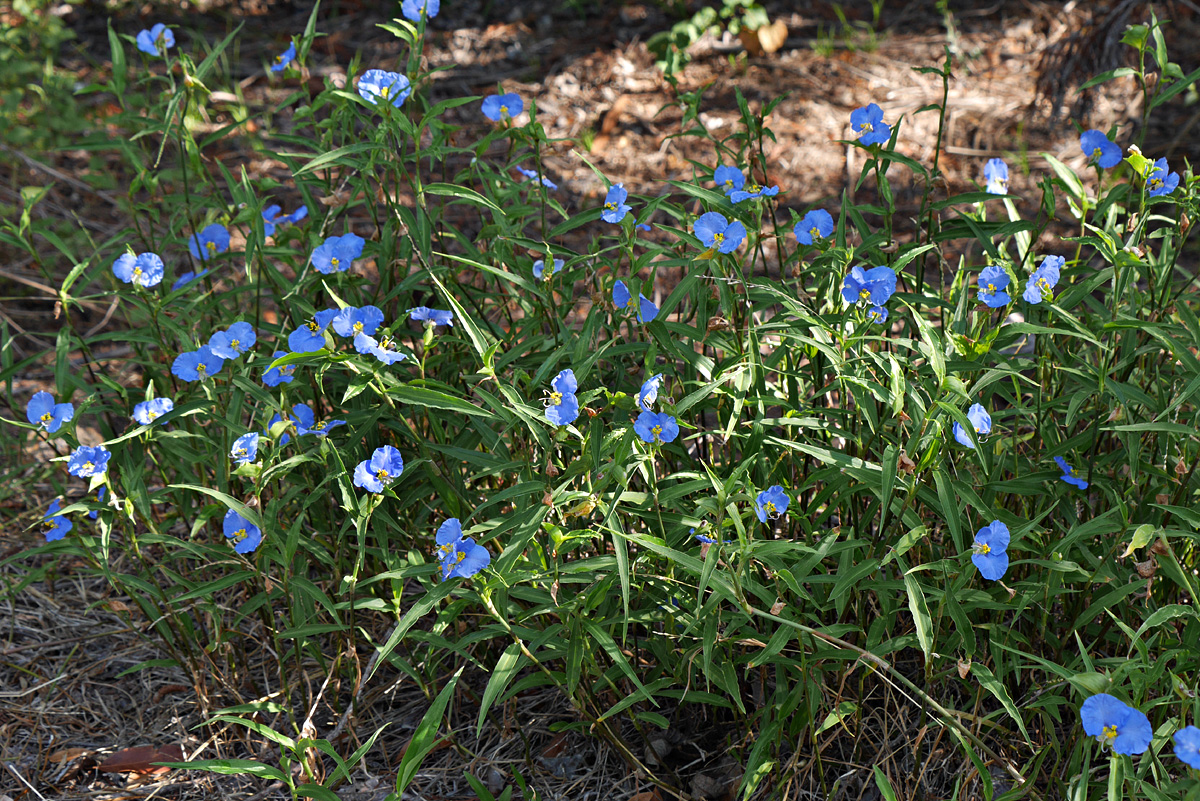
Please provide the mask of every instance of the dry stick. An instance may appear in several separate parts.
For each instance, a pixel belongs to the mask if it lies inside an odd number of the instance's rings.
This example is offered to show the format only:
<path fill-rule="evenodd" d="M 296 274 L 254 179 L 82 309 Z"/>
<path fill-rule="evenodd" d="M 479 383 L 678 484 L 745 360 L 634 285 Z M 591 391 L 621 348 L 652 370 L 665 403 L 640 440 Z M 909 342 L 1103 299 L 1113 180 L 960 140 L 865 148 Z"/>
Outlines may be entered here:
<path fill-rule="evenodd" d="M 376 648 L 360 677 L 351 702 L 335 728 L 328 738 L 331 743 L 342 733 L 355 709 L 367 682 L 373 671 L 382 653 L 382 648 Z M 399 626 L 401 621 L 397 621 L 387 635 L 382 641 L 385 643 L 389 642 Z M 312 712 L 308 717 L 311 721 Z M 323 686 L 321 692 L 325 691 Z"/>
<path fill-rule="evenodd" d="M 948 723 L 979 748 L 988 756 L 1003 766 L 1010 776 L 1024 786 L 1028 780 L 1007 761 L 1003 759 L 971 732 L 956 721 L 953 714 L 923 691 L 914 683 L 882 658 L 849 642 L 804 625 L 752 607 L 747 603 L 743 603 L 744 611 L 791 627 L 832 644 L 859 654 L 865 660 L 889 673 L 919 696 L 922 701 L 934 709 Z M 1029 794 L 1036 799 L 1041 799 L 1036 790 L 1030 789 Z"/>

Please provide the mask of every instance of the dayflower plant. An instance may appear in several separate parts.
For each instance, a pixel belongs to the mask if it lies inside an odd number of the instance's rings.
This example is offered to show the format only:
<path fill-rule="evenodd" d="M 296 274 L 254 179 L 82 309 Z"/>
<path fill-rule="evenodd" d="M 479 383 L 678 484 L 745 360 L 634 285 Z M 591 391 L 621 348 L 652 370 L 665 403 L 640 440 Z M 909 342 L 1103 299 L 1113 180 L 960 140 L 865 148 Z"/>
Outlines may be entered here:
<path fill-rule="evenodd" d="M 172 30 L 162 23 L 157 23 L 149 29 L 144 29 L 136 35 L 137 50 L 152 56 L 165 56 L 167 50 L 175 45 L 175 38 Z"/>
<path fill-rule="evenodd" d="M 888 266 L 880 266 L 866 270 L 856 265 L 845 278 L 841 292 L 844 300 L 851 305 L 866 301 L 877 307 L 882 307 L 894 294 L 897 282 L 896 273 Z"/>
<path fill-rule="evenodd" d="M 275 57 L 270 68 L 271 72 L 283 72 L 291 62 L 295 60 L 297 53 L 294 40 L 283 53 Z"/>
<path fill-rule="evenodd" d="M 367 70 L 360 78 L 357 87 L 358 94 L 370 104 L 377 105 L 381 102 L 397 108 L 401 107 L 411 92 L 411 85 L 408 77 L 399 73 L 386 71 L 378 69 Z"/>
<path fill-rule="evenodd" d="M 283 383 L 291 383 L 294 379 L 295 365 L 280 365 L 282 366 L 272 367 L 265 371 L 262 378 L 264 384 L 270 387 L 276 387 Z M 272 356 L 272 362 L 289 354 L 284 351 L 275 351 Z"/>
<path fill-rule="evenodd" d="M 657 306 L 643 295 L 639 293 L 639 299 L 634 299 L 623 281 L 617 280 L 614 285 L 613 294 L 614 305 L 619 309 L 627 308 L 634 311 L 639 322 L 648 323 L 655 319 L 659 311 Z"/>
<path fill-rule="evenodd" d="M 1176 172 L 1170 172 L 1166 158 L 1160 158 L 1155 161 L 1146 179 L 1146 186 L 1149 196 L 1154 197 L 1164 196 L 1173 192 L 1179 185 L 1181 176 Z"/>
<path fill-rule="evenodd" d="M 1083 133 L 1080 138 L 1080 146 L 1087 159 L 1088 163 L 1106 169 L 1116 166 L 1122 159 L 1121 149 L 1102 132 L 1094 128 Z"/>
<path fill-rule="evenodd" d="M 642 411 L 636 421 L 634 427 L 635 433 L 645 442 L 655 444 L 669 443 L 675 440 L 679 433 L 679 427 L 675 418 L 665 413 L 657 413 L 650 411 Z"/>
<path fill-rule="evenodd" d="M 194 351 L 183 352 L 174 359 L 171 370 L 175 376 L 185 381 L 191 382 L 206 379 L 219 372 L 223 366 L 225 360 L 214 353 L 207 344 Z"/>
<path fill-rule="evenodd" d="M 364 333 L 355 335 L 354 346 L 359 354 L 371 354 L 379 361 L 390 366 L 406 358 L 407 354 L 399 351 L 393 337 L 387 336 L 377 339 Z"/>
<path fill-rule="evenodd" d="M 282 209 L 278 204 L 272 204 L 264 209 L 262 213 L 264 224 L 264 231 L 266 236 L 273 236 L 276 231 L 277 227 L 298 222 L 306 217 L 308 212 L 307 207 L 303 204 L 290 214 L 281 215 Z"/>
<path fill-rule="evenodd" d="M 1111 695 L 1103 693 L 1088 697 L 1080 707 L 1081 720 L 1086 734 L 1097 739 L 1103 748 L 1111 748 L 1115 754 L 1135 755 L 1143 753 L 1148 747 L 1153 737 L 1153 729 L 1147 716 L 1137 709 L 1127 705 Z"/>
<path fill-rule="evenodd" d="M 261 544 L 262 536 L 260 529 L 232 509 L 228 509 L 223 520 L 223 528 L 224 536 L 233 542 L 235 551 L 240 554 L 247 554 L 252 552 Z"/>
<path fill-rule="evenodd" d="M 967 416 L 974 430 L 974 436 L 980 440 L 990 434 L 992 427 L 992 421 L 990 415 L 981 404 L 975 403 L 968 409 Z M 969 448 L 976 448 L 976 443 L 968 432 L 959 422 L 955 421 L 952 427 L 953 436 L 959 443 Z"/>
<path fill-rule="evenodd" d="M 633 207 L 625 203 L 628 193 L 620 182 L 612 185 L 607 192 L 601 218 L 608 223 L 619 223 Z"/>
<path fill-rule="evenodd" d="M 139 254 L 125 253 L 118 257 L 112 265 L 114 275 L 123 282 L 146 288 L 156 286 L 164 278 L 164 262 L 157 254 L 149 252 Z"/>
<path fill-rule="evenodd" d="M 780 188 L 776 186 L 767 187 L 753 183 L 749 183 L 744 188 L 735 190 L 729 194 L 730 201 L 735 204 L 743 202 L 745 200 L 764 197 L 773 197 L 779 194 Z"/>
<path fill-rule="evenodd" d="M 539 180 L 542 185 L 552 190 L 557 190 L 559 186 L 544 175 L 539 178 L 538 172 L 517 166 L 516 170 L 522 174 L 527 179 L 536 181 Z"/>
<path fill-rule="evenodd" d="M 1003 307 L 1011 302 L 1011 297 L 1006 291 L 1011 279 L 1005 270 L 998 265 L 992 264 L 984 268 L 978 279 L 978 299 L 991 308 Z"/>
<path fill-rule="evenodd" d="M 103 446 L 79 446 L 71 455 L 68 461 L 68 472 L 76 477 L 87 478 L 106 472 L 108 462 L 111 457 L 111 452 Z"/>
<path fill-rule="evenodd" d="M 709 212 L 700 216 L 693 224 L 693 232 L 706 248 L 712 249 L 724 254 L 732 253 L 741 243 L 747 234 L 745 227 L 741 222 L 736 220 L 731 223 L 719 212 Z"/>
<path fill-rule="evenodd" d="M 73 527 L 71 521 L 64 516 L 58 515 L 61 506 L 58 498 L 51 502 L 44 514 L 41 530 L 47 542 L 61 540 Z"/>
<path fill-rule="evenodd" d="M 324 331 L 340 311 L 331 309 L 327 309 L 314 313 L 316 314 L 288 336 L 288 346 L 292 352 L 299 353 L 315 352 L 325 347 Z"/>
<path fill-rule="evenodd" d="M 324 438 L 332 428 L 345 424 L 345 420 L 335 419 L 320 421 L 315 421 L 315 416 L 313 410 L 305 404 L 298 404 L 292 407 L 292 413 L 298 437 L 311 433 Z"/>
<path fill-rule="evenodd" d="M 482 101 L 481 110 L 485 117 L 495 122 L 510 120 L 522 113 L 524 107 L 522 98 L 513 92 L 500 95 L 492 95 L 487 97 Z"/>
<path fill-rule="evenodd" d="M 1051 298 L 1053 289 L 1059 280 L 1061 271 L 1065 264 L 1065 257 L 1051 255 L 1044 257 L 1040 265 L 1031 275 L 1027 283 L 1026 288 L 1022 295 L 1023 299 L 1032 304 L 1038 304 L 1045 298 Z"/>
<path fill-rule="evenodd" d="M 225 331 L 215 332 L 209 339 L 208 346 L 215 355 L 223 359 L 236 359 L 249 350 L 256 342 L 256 334 L 252 326 L 248 322 L 240 321 L 234 323 Z"/>
<path fill-rule="evenodd" d="M 714 172 L 714 180 L 717 188 L 721 190 L 728 196 L 739 190 L 741 190 L 745 184 L 745 177 L 739 169 L 733 166 L 723 165 L 716 168 Z"/>
<path fill-rule="evenodd" d="M 99 503 L 104 503 L 107 493 L 107 486 L 102 485 L 97 489 L 96 501 Z M 86 514 L 90 519 L 95 520 L 98 518 L 99 510 L 93 509 Z"/>
<path fill-rule="evenodd" d="M 1200 769 L 1200 729 L 1193 725 L 1189 725 L 1177 731 L 1174 735 L 1174 753 L 1182 761 L 1193 769 Z"/>
<path fill-rule="evenodd" d="M 1055 456 L 1055 461 L 1063 473 L 1060 480 L 1073 485 L 1081 489 L 1087 489 L 1088 485 L 1087 481 L 1079 477 L 1074 467 L 1069 464 L 1063 457 Z"/>
<path fill-rule="evenodd" d="M 539 259 L 533 263 L 532 272 L 535 278 L 539 280 L 549 280 L 552 275 L 561 271 L 565 263 L 563 259 L 553 259 L 552 268 L 549 272 L 546 271 L 544 260 Z"/>
<path fill-rule="evenodd" d="M 883 144 L 889 141 L 891 134 L 890 126 L 883 122 L 883 111 L 876 103 L 870 103 L 851 112 L 851 128 L 858 137 L 858 143 L 865 145 Z"/>
<path fill-rule="evenodd" d="M 192 257 L 203 262 L 213 258 L 229 249 L 231 238 L 229 231 L 222 225 L 218 223 L 212 223 L 198 233 L 194 233 L 188 240 L 188 247 Z"/>
<path fill-rule="evenodd" d="M 160 397 L 141 402 L 135 405 L 132 415 L 133 420 L 139 424 L 148 426 L 155 422 L 158 418 L 168 413 L 174 409 L 174 403 L 171 398 Z M 165 425 L 166 421 L 161 421 L 159 425 Z"/>
<path fill-rule="evenodd" d="M 351 232 L 341 236 L 330 236 L 312 252 L 311 262 L 318 271 L 325 274 L 348 271 L 353 261 L 362 255 L 365 239 Z"/>
<path fill-rule="evenodd" d="M 237 438 L 232 447 L 230 453 L 231 458 L 241 465 L 245 465 L 253 462 L 256 457 L 260 435 L 256 432 L 249 432 Z"/>
<path fill-rule="evenodd" d="M 561 371 L 551 382 L 552 389 L 548 394 L 546 401 L 545 415 L 550 422 L 556 426 L 569 425 L 579 416 L 579 405 L 575 394 L 578 387 L 576 379 L 572 370 L 568 368 Z"/>
<path fill-rule="evenodd" d="M 645 411 L 652 411 L 651 407 L 657 400 L 659 390 L 664 380 L 664 375 L 660 373 L 652 376 L 644 382 L 636 396 L 635 400 L 638 406 Z"/>
<path fill-rule="evenodd" d="M 346 307 L 338 311 L 332 319 L 331 326 L 338 335 L 344 337 L 357 337 L 360 333 L 372 337 L 384 320 L 384 314 L 378 307 L 371 305 L 365 305 L 361 307 Z"/>
<path fill-rule="evenodd" d="M 490 564 L 490 551 L 476 544 L 472 538 L 463 538 L 460 521 L 456 518 L 450 518 L 444 522 L 437 532 L 436 540 L 443 581 L 454 577 L 469 578 Z"/>
<path fill-rule="evenodd" d="M 1002 195 L 1007 194 L 1007 190 L 1009 178 L 1009 170 L 1006 162 L 998 158 L 993 158 L 986 163 L 984 169 L 985 191 L 991 194 Z"/>
<path fill-rule="evenodd" d="M 72 420 L 74 415 L 74 408 L 72 403 L 62 403 L 56 404 L 52 395 L 45 391 L 39 391 L 32 396 L 26 408 L 26 416 L 29 423 L 40 427 L 49 433 L 56 433 L 64 423 Z"/>
<path fill-rule="evenodd" d="M 397 449 L 389 445 L 385 445 L 375 450 L 370 458 L 359 463 L 354 470 L 353 479 L 353 484 L 372 493 L 381 493 L 389 485 L 399 478 L 404 468 L 403 458 Z"/>
<path fill-rule="evenodd" d="M 208 269 L 197 271 L 189 271 L 185 272 L 178 277 L 172 285 L 171 289 L 172 293 L 184 287 L 188 284 L 202 277 L 210 272 Z"/>
<path fill-rule="evenodd" d="M 829 237 L 834 231 L 834 223 L 831 215 L 823 209 L 812 209 L 794 226 L 793 232 L 800 244 L 805 245 L 813 245 L 818 241 Z"/>
<path fill-rule="evenodd" d="M 419 306 L 410 310 L 410 319 L 418 321 L 424 321 L 429 327 L 444 326 L 454 326 L 454 313 L 450 310 L 442 310 L 432 309 L 423 306 Z"/>
<path fill-rule="evenodd" d="M 1006 550 L 1010 543 L 1010 533 L 1006 525 L 997 519 L 990 524 L 982 528 L 976 533 L 972 549 L 971 560 L 985 579 L 995 581 L 1003 577 L 1009 566 L 1009 558 Z"/>
<path fill-rule="evenodd" d="M 431 19 L 437 16 L 440 10 L 440 0 L 403 0 L 401 7 L 403 16 L 410 21 L 415 22 L 419 21 L 423 12 L 426 14 L 427 18 Z"/>
<path fill-rule="evenodd" d="M 771 519 L 776 519 L 785 513 L 791 501 L 781 485 L 774 485 L 769 488 L 760 492 L 757 496 L 755 502 L 755 512 L 759 520 L 764 523 Z"/>

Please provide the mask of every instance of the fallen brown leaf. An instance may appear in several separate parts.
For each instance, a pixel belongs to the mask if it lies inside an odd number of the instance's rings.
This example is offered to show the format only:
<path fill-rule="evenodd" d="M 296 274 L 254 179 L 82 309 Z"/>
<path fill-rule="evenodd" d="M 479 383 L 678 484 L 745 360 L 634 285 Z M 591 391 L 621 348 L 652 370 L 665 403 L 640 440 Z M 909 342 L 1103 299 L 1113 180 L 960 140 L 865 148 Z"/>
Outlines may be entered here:
<path fill-rule="evenodd" d="M 156 762 L 179 762 L 183 760 L 182 747 L 176 743 L 160 747 L 144 746 L 129 748 L 113 753 L 98 766 L 99 771 L 117 773 L 159 774 L 168 772 L 170 768 L 152 765 Z"/>
<path fill-rule="evenodd" d="M 69 762 L 83 755 L 90 753 L 90 749 L 82 748 L 67 748 L 56 751 L 47 757 L 47 761 L 52 762 Z"/>

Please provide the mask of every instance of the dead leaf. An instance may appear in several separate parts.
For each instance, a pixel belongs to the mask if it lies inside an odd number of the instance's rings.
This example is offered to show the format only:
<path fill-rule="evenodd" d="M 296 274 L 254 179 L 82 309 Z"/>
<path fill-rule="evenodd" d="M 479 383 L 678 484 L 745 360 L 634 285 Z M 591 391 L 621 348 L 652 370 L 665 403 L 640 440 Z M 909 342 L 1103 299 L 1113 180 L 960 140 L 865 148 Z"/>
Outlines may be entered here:
<path fill-rule="evenodd" d="M 147 746 L 127 748 L 110 755 L 97 768 L 103 772 L 116 773 L 160 774 L 168 772 L 170 768 L 152 765 L 156 762 L 183 762 L 183 749 L 177 743 L 161 747 Z"/>
<path fill-rule="evenodd" d="M 755 56 L 774 53 L 780 49 L 786 41 L 788 33 L 787 25 L 781 20 L 777 20 L 773 23 L 759 28 L 752 31 L 743 29 L 739 32 L 739 38 L 748 52 Z"/>
<path fill-rule="evenodd" d="M 47 761 L 52 762 L 69 762 L 92 751 L 86 748 L 67 748 L 56 751 L 47 757 Z"/>
<path fill-rule="evenodd" d="M 636 794 L 628 799 L 630 801 L 663 801 L 657 788 L 651 791 Z"/>
<path fill-rule="evenodd" d="M 771 606 L 770 613 L 774 615 L 779 615 L 782 610 L 787 606 L 781 599 L 777 599 L 777 601 Z"/>

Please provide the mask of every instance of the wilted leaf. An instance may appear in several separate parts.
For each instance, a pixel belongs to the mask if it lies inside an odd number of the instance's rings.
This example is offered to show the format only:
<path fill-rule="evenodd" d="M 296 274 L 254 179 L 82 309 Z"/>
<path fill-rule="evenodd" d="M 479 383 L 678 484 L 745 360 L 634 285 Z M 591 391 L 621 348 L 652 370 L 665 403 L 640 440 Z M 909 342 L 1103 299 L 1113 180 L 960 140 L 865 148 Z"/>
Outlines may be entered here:
<path fill-rule="evenodd" d="M 179 762 L 183 760 L 183 749 L 178 743 L 160 747 L 144 746 L 129 748 L 114 753 L 104 760 L 97 768 L 104 772 L 117 773 L 159 774 L 168 772 L 170 768 L 152 765 L 156 762 Z"/>

